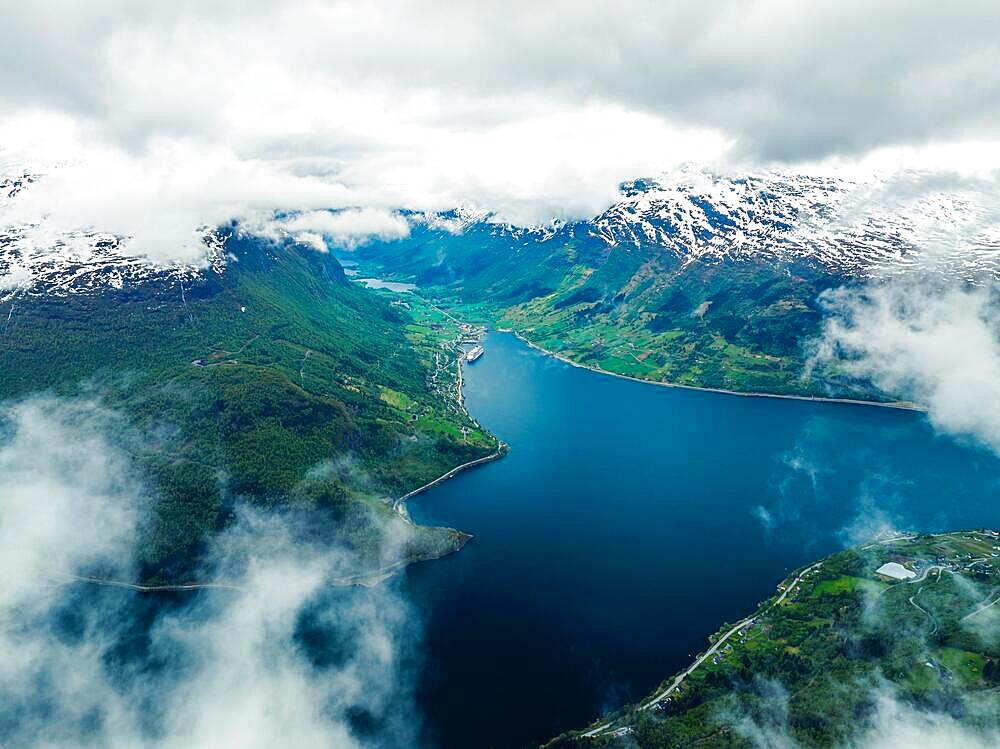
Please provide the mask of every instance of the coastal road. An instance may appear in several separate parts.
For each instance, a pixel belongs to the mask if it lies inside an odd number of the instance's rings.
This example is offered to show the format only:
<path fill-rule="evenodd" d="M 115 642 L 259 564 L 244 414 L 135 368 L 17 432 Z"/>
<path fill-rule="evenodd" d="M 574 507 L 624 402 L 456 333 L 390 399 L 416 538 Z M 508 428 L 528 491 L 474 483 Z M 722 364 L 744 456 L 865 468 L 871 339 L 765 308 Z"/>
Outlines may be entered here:
<path fill-rule="evenodd" d="M 126 581 L 89 577 L 84 577 L 65 574 L 50 573 L 46 575 L 54 582 L 63 583 L 81 583 L 122 588 L 144 593 L 155 592 L 167 592 L 190 591 L 207 589 L 242 590 L 239 586 L 223 583 L 193 583 L 166 585 L 144 585 Z"/>
<path fill-rule="evenodd" d="M 639 709 L 646 710 L 651 709 L 664 700 L 678 688 L 688 676 L 694 672 L 704 661 L 716 653 L 730 637 L 744 627 L 752 626 L 758 618 L 758 613 L 737 623 L 717 640 L 714 644 L 692 663 L 688 669 L 679 674 L 669 686 L 641 705 Z M 769 608 L 780 605 L 797 586 L 804 576 L 822 565 L 820 561 L 803 570 L 788 586 Z M 582 734 L 584 738 L 596 737 L 612 728 L 614 722 L 607 722 L 592 729 Z"/>
<path fill-rule="evenodd" d="M 717 640 L 715 644 L 704 653 L 685 671 L 678 675 L 669 687 L 642 705 L 640 709 L 650 709 L 661 702 L 681 685 L 685 678 L 695 671 L 705 660 L 715 654 L 724 643 L 734 634 L 742 628 L 754 624 L 758 616 L 756 614 L 741 621 L 735 625 Z M 780 605 L 793 590 L 807 573 L 819 567 L 821 563 L 816 563 L 802 571 L 774 602 L 771 607 Z"/>
<path fill-rule="evenodd" d="M 244 591 L 246 588 L 232 584 L 213 582 L 172 584 L 164 585 L 145 585 L 127 581 L 53 573 L 49 573 L 44 576 L 56 584 L 79 583 L 121 588 L 142 593 L 171 592 L 184 592 L 206 590 Z M 330 584 L 335 587 L 371 586 L 385 579 L 409 563 L 405 561 L 400 561 L 371 572 L 347 577 L 335 577 L 330 579 Z"/>

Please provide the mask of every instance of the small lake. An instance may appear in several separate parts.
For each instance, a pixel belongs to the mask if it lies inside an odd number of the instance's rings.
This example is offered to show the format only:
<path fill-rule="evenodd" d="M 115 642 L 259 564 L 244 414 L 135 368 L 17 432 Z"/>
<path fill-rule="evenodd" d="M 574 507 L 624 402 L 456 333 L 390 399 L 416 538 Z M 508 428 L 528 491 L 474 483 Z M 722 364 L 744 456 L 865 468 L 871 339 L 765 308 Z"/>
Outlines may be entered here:
<path fill-rule="evenodd" d="M 355 282 L 372 289 L 383 289 L 398 293 L 404 293 L 413 291 L 417 288 L 416 284 L 388 281 L 376 278 L 352 278 Z"/>
<path fill-rule="evenodd" d="M 790 570 L 887 527 L 933 530 L 1000 525 L 1000 462 L 990 452 L 935 434 L 921 414 L 882 408 L 742 397 L 658 387 L 588 372 L 532 350 L 509 334 L 489 334 L 484 357 L 466 368 L 465 391 L 469 411 L 512 447 L 507 458 L 464 473 L 408 503 L 415 521 L 457 527 L 476 536 L 463 551 L 445 559 L 408 567 L 401 584 L 424 616 L 423 662 L 417 693 L 427 741 L 447 749 L 472 746 L 522 747 L 586 724 L 604 711 L 641 697 L 704 648 L 708 634 L 752 611 Z"/>

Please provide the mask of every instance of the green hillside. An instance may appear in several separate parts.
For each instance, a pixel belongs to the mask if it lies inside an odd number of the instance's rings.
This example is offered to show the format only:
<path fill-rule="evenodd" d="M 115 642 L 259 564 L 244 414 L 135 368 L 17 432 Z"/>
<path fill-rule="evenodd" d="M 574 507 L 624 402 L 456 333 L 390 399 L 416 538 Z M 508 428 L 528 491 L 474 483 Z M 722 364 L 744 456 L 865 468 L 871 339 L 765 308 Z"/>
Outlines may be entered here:
<path fill-rule="evenodd" d="M 758 747 L 762 736 L 773 737 L 769 745 L 813 747 L 848 746 L 871 727 L 880 700 L 891 699 L 913 713 L 948 719 L 985 738 L 1000 730 L 1000 630 L 994 605 L 1000 588 L 1000 539 L 994 531 L 900 537 L 837 553 L 788 577 L 779 587 L 778 593 L 747 618 L 721 628 L 689 674 L 672 677 L 642 701 L 596 722 L 588 730 L 569 733 L 552 742 L 549 747 Z M 877 572 L 885 563 L 893 563 L 909 577 L 902 580 Z"/>
<path fill-rule="evenodd" d="M 121 438 L 138 461 L 155 493 L 155 509 L 142 545 L 143 577 L 152 581 L 184 577 L 208 535 L 225 526 L 240 505 L 314 512 L 329 537 L 355 552 L 358 570 L 375 569 L 401 560 L 431 557 L 459 547 L 466 537 L 451 530 L 414 528 L 395 515 L 385 500 L 415 488 L 456 465 L 493 452 L 495 441 L 470 421 L 451 393 L 432 385 L 429 346 L 448 345 L 444 339 L 416 346 L 406 336 L 409 312 L 348 281 L 334 258 L 293 246 L 279 246 L 233 236 L 225 247 L 231 258 L 222 274 L 208 269 L 198 280 L 183 283 L 164 274 L 132 288 L 65 295 L 35 293 L 18 297 L 0 309 L 10 320 L 0 341 L 0 397 L 13 400 L 39 392 L 94 398 L 127 417 Z M 387 534 L 396 541 L 391 549 L 385 543 Z"/>
<path fill-rule="evenodd" d="M 405 241 L 377 243 L 356 253 L 366 272 L 418 283 L 422 293 L 445 305 L 462 308 L 464 314 L 511 328 L 531 342 L 599 370 L 656 381 L 739 391 L 809 396 L 894 400 L 867 382 L 854 381 L 830 365 L 810 366 L 810 340 L 818 336 L 823 316 L 819 296 L 824 290 L 847 283 L 816 265 L 733 262 L 683 262 L 657 245 L 609 245 L 593 237 L 561 232 L 543 241 L 511 235 L 478 224 L 458 235 L 422 228 Z"/>

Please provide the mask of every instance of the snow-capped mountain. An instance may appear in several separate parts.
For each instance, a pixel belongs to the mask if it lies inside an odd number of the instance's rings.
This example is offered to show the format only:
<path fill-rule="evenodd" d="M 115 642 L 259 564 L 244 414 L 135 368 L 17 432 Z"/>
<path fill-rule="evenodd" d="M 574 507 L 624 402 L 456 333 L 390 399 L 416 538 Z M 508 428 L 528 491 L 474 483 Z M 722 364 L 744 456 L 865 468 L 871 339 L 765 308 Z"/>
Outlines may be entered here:
<path fill-rule="evenodd" d="M 526 232 L 541 243 L 562 236 L 590 236 L 612 247 L 660 249 L 686 262 L 815 262 L 830 272 L 850 274 L 893 273 L 913 269 L 946 270 L 972 280 L 985 273 L 1000 274 L 1000 196 L 993 187 L 941 186 L 932 175 L 913 173 L 859 180 L 772 171 L 726 176 L 688 169 L 654 179 L 638 179 L 621 185 L 622 199 L 592 220 L 532 228 Z M 492 230 L 520 237 L 527 231 L 497 221 Z"/>
<path fill-rule="evenodd" d="M 64 231 L 42 221 L 24 224 L 2 220 L 6 209 L 41 177 L 25 169 L 8 167 L 5 175 L 0 173 L 0 303 L 19 293 L 60 295 L 112 288 L 122 290 L 154 278 L 173 284 L 193 280 L 211 267 L 218 271 L 225 265 L 224 236 L 216 232 L 205 232 L 205 254 L 200 262 L 174 262 L 156 261 L 128 250 L 128 238 L 105 231 L 85 230 Z"/>
<path fill-rule="evenodd" d="M 688 168 L 656 178 L 638 179 L 622 184 L 620 200 L 591 220 L 523 227 L 505 224 L 490 213 L 468 205 L 440 214 L 403 212 L 409 221 L 430 230 L 454 235 L 476 230 L 508 236 L 519 244 L 585 237 L 610 248 L 631 248 L 674 256 L 682 262 L 810 262 L 833 274 L 861 275 L 903 272 L 917 267 L 938 270 L 969 280 L 1000 275 L 1000 199 L 995 186 L 944 182 L 932 175 L 912 173 L 854 179 L 773 170 L 724 175 Z M 25 167 L 8 165 L 0 171 L 0 301 L 16 293 L 61 294 L 106 288 L 122 289 L 155 277 L 176 283 L 195 278 L 212 268 L 221 272 L 226 260 L 223 238 L 216 232 L 205 232 L 205 252 L 202 262 L 153 260 L 130 251 L 127 238 L 102 230 L 57 230 L 43 221 L 28 224 L 6 221 L 6 210 L 41 177 Z"/>

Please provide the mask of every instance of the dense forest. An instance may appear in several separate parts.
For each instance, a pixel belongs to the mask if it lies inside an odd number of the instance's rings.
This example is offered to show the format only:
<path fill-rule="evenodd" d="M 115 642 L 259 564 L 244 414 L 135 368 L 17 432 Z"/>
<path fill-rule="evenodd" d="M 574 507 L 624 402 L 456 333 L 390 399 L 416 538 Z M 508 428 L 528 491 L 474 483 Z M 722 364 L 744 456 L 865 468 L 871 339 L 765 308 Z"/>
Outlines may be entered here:
<path fill-rule="evenodd" d="M 8 300 L 0 311 L 8 322 L 0 339 L 0 398 L 21 399 L 39 394 L 92 399 L 125 417 L 115 438 L 135 458 L 155 499 L 141 545 L 142 579 L 173 580 L 187 576 L 204 540 L 229 522 L 240 506 L 319 513 L 313 524 L 356 554 L 359 569 L 373 569 L 404 559 L 439 555 L 464 541 L 455 531 L 416 528 L 403 521 L 386 502 L 459 464 L 492 452 L 495 443 L 446 394 L 431 387 L 428 364 L 405 335 L 409 313 L 348 280 L 335 258 L 290 243 L 276 244 L 235 234 L 227 239 L 225 269 L 206 269 L 193 280 L 165 272 L 129 286 L 55 293 L 37 288 Z M 402 546 L 388 551 L 384 541 L 389 532 Z"/>

